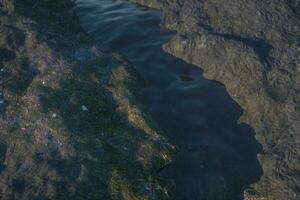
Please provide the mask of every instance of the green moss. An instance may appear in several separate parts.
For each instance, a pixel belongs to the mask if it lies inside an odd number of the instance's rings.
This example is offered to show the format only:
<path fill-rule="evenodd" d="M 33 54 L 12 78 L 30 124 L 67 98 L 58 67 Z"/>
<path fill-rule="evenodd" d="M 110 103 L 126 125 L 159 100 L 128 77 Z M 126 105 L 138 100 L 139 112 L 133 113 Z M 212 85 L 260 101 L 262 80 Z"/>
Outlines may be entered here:
<path fill-rule="evenodd" d="M 146 170 L 136 158 L 136 151 L 139 145 L 146 140 L 145 134 L 140 130 L 135 130 L 127 120 L 127 116 L 117 111 L 117 106 L 112 99 L 110 92 L 98 82 L 109 82 L 110 77 L 107 71 L 112 69 L 108 67 L 108 63 L 103 63 L 100 65 L 88 65 L 88 68 L 82 67 L 82 65 L 73 67 L 72 72 L 66 74 L 62 81 L 60 90 L 54 90 L 50 88 L 42 87 L 44 95 L 40 97 L 45 112 L 51 112 L 55 110 L 59 112 L 67 129 L 72 135 L 71 143 L 73 143 L 77 153 L 74 159 L 81 163 L 86 170 L 86 174 L 81 177 L 83 180 L 77 190 L 76 195 L 71 197 L 77 199 L 96 199 L 107 198 L 118 199 L 116 196 L 116 187 L 122 190 L 123 199 L 148 199 L 145 190 L 149 177 L 153 173 L 150 169 Z M 61 174 L 66 176 L 74 166 L 51 164 L 57 170 L 64 169 Z M 89 111 L 84 111 L 80 108 L 83 104 Z M 133 83 L 125 80 L 125 85 Z M 57 163 L 62 161 L 57 160 L 52 162 Z M 157 167 L 163 162 L 157 163 Z M 120 174 L 115 177 L 115 173 Z"/>
<path fill-rule="evenodd" d="M 0 165 L 1 176 L 2 180 L 14 180 L 14 187 L 6 181 L 0 182 L 0 188 L 7 187 L 4 198 L 12 195 L 16 199 L 73 199 L 77 200 L 116 199 L 165 199 L 165 195 L 159 191 L 152 191 L 162 184 L 156 171 L 164 162 L 161 155 L 167 151 L 168 143 L 156 135 L 157 128 L 149 115 L 144 113 L 144 109 L 136 99 L 141 81 L 135 71 L 128 67 L 114 79 L 114 72 L 121 68 L 124 61 L 120 56 L 103 55 L 88 43 L 85 37 L 78 39 L 81 41 L 73 41 L 79 34 L 68 29 L 68 33 L 61 33 L 56 29 L 59 23 L 65 24 L 65 18 L 74 17 L 68 14 L 72 5 L 71 1 L 21 0 L 16 0 L 17 10 L 34 20 L 41 18 L 36 25 L 36 30 L 31 30 L 31 27 L 26 25 L 26 33 L 35 37 L 26 38 L 26 42 L 31 44 L 22 47 L 24 51 L 16 53 L 17 58 L 3 67 L 10 68 L 9 74 L 12 78 L 5 86 L 5 93 L 9 100 L 5 113 L 5 117 L 0 119 L 1 138 L 0 151 L 0 164 L 5 162 L 5 166 Z M 77 62 L 73 55 L 76 50 L 86 48 L 89 53 L 93 54 L 89 60 Z M 149 154 L 150 165 L 139 158 L 139 151 L 144 144 L 151 146 L 142 152 Z M 64 48 L 51 49 L 55 43 L 47 46 L 48 37 L 54 41 L 65 42 Z M 128 110 L 138 111 L 137 122 L 129 118 Z M 45 30 L 45 26 L 51 26 L 55 31 L 55 35 L 37 31 Z M 51 62 L 47 62 L 46 56 L 51 56 Z M 48 20 L 53 16 L 56 21 Z M 121 95 L 119 100 L 114 94 Z M 41 17 L 41 13 L 45 13 L 45 18 Z M 83 106 L 89 109 L 84 111 Z M 41 38 L 47 38 L 41 42 Z"/>

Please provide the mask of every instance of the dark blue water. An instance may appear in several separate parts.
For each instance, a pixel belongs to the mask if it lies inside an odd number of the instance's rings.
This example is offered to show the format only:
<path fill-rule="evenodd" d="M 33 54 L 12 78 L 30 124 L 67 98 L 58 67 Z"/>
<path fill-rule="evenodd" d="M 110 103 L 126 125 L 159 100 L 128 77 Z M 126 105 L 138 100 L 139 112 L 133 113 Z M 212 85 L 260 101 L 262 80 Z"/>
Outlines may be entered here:
<path fill-rule="evenodd" d="M 153 117 L 164 132 L 167 138 L 178 147 L 179 151 L 174 161 L 159 172 L 169 183 L 168 187 L 169 193 L 173 195 L 170 199 L 187 200 L 214 199 L 242 199 L 243 191 L 251 184 L 257 182 L 262 174 L 262 170 L 257 159 L 257 155 L 261 150 L 261 146 L 255 139 L 255 134 L 252 128 L 246 124 L 237 124 L 243 110 L 228 94 L 225 87 L 216 82 L 207 80 L 203 77 L 201 69 L 186 63 L 162 50 L 162 45 L 170 40 L 174 33 L 160 27 L 160 13 L 123 1 L 99 0 L 78 0 L 77 11 L 82 25 L 88 33 L 95 37 L 100 45 L 108 47 L 124 55 L 132 64 L 146 82 L 142 92 L 142 102 L 148 106 Z"/>

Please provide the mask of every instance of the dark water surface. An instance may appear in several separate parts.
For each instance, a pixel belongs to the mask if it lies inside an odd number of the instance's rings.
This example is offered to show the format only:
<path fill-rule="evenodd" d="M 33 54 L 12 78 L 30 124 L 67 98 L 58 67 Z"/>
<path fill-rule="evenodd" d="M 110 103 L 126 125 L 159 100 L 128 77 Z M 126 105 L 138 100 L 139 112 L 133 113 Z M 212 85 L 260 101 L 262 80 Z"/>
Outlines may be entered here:
<path fill-rule="evenodd" d="M 169 192 L 173 195 L 172 199 L 184 200 L 217 199 L 242 199 L 243 190 L 252 183 L 257 182 L 262 174 L 262 170 L 256 156 L 261 150 L 261 145 L 256 141 L 253 129 L 246 124 L 238 124 L 238 120 L 242 113 L 242 109 L 228 94 L 225 87 L 213 81 L 206 80 L 203 76 L 200 68 L 186 63 L 162 50 L 162 45 L 171 39 L 173 33 L 160 27 L 160 12 L 151 10 L 123 1 L 99 0 L 78 0 L 77 11 L 82 25 L 86 31 L 95 37 L 100 45 L 109 47 L 127 57 L 133 65 L 145 80 L 147 84 L 142 91 L 142 102 L 149 107 L 153 117 L 172 143 L 178 145 L 179 151 L 173 163 L 166 167 L 159 173 L 170 182 Z"/>

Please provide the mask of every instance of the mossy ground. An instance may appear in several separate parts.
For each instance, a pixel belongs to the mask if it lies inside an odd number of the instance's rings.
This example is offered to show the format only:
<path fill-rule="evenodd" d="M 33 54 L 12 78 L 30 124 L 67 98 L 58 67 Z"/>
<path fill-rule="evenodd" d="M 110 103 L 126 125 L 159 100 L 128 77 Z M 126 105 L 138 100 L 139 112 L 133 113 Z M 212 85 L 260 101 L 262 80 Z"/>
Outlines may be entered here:
<path fill-rule="evenodd" d="M 137 100 L 138 93 L 141 82 L 136 73 L 126 61 L 116 54 L 103 53 L 86 34 L 79 32 L 80 28 L 71 12 L 57 12 L 58 7 L 53 8 L 50 0 L 50 10 L 46 1 L 39 1 L 46 4 L 30 4 L 31 1 L 9 6 L 10 13 L 1 17 L 1 48 L 14 55 L 1 60 L 1 93 L 0 98 L 5 102 L 1 104 L 0 123 L 0 199 L 126 199 L 164 199 L 168 197 L 164 187 L 164 183 L 157 174 L 157 170 L 170 161 L 173 149 L 161 135 L 151 118 Z M 62 18 L 71 19 L 72 25 L 62 27 L 57 20 Z M 21 36 L 24 40 L 18 41 Z"/>

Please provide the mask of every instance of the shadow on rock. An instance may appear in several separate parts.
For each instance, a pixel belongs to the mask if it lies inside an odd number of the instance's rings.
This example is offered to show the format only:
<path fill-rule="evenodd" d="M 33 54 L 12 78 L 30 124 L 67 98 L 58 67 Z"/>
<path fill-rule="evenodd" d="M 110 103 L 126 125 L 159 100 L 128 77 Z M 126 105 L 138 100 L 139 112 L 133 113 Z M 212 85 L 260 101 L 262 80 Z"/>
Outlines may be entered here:
<path fill-rule="evenodd" d="M 0 49 L 0 62 L 5 62 L 13 60 L 17 57 L 16 56 L 15 52 L 12 51 L 7 49 Z"/>
<path fill-rule="evenodd" d="M 12 92 L 16 94 L 21 95 L 28 87 L 33 80 L 39 73 L 39 71 L 34 67 L 32 67 L 27 58 L 21 58 L 16 60 L 16 63 L 14 68 L 3 68 L 6 73 L 7 73 L 6 77 L 8 77 L 7 84 L 6 82 L 5 87 L 9 89 Z"/>
<path fill-rule="evenodd" d="M 4 163 L 5 159 L 6 152 L 7 148 L 6 145 L 0 143 L 0 172 L 5 169 Z"/>

